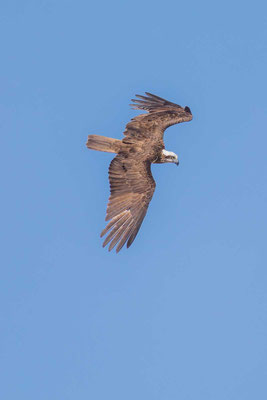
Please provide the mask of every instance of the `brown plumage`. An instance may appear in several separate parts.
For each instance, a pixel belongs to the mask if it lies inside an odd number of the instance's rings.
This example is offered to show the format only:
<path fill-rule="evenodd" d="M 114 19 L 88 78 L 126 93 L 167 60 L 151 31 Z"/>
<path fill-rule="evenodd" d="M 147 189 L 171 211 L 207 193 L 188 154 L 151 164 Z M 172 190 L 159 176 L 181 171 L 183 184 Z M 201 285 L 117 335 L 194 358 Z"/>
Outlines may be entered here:
<path fill-rule="evenodd" d="M 131 99 L 134 103 L 130 105 L 135 109 L 148 111 L 148 113 L 139 115 L 132 119 L 126 126 L 124 133 L 125 137 L 121 140 L 95 135 L 88 135 L 87 147 L 91 149 L 108 152 L 117 153 L 117 155 L 112 161 L 109 168 L 110 196 L 107 208 L 106 221 L 110 221 L 102 232 L 101 237 L 108 233 L 102 246 L 106 246 L 109 242 L 109 251 L 117 245 L 116 251 L 119 252 L 127 241 L 127 248 L 132 244 L 139 230 L 153 195 L 156 185 L 151 172 L 151 163 L 175 162 L 178 166 L 178 158 L 174 153 L 166 151 L 163 140 L 163 135 L 166 128 L 175 124 L 192 120 L 192 115 L 189 107 L 183 107 L 146 92 L 146 96 L 136 95 L 137 99 Z"/>

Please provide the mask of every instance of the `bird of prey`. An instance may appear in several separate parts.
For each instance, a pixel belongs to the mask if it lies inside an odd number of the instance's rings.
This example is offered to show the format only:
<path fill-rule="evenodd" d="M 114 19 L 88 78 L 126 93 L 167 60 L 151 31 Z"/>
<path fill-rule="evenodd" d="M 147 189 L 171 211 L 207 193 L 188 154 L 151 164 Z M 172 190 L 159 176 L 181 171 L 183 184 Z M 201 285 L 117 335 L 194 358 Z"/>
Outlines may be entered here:
<path fill-rule="evenodd" d="M 133 242 L 139 230 L 145 216 L 156 186 L 151 171 L 151 163 L 172 163 L 179 164 L 177 155 L 170 151 L 165 150 L 163 138 L 165 129 L 175 124 L 192 120 L 192 114 L 189 107 L 182 107 L 150 93 L 146 92 L 146 96 L 136 95 L 136 99 L 132 99 L 132 108 L 149 112 L 134 117 L 126 126 L 124 133 L 124 138 L 120 140 L 97 135 L 89 135 L 86 146 L 90 149 L 118 154 L 110 163 L 109 170 L 110 194 L 107 210 L 106 219 L 108 223 L 102 232 L 101 237 L 109 233 L 103 243 L 103 248 L 109 243 L 109 251 L 117 245 L 116 252 L 119 252 L 127 241 L 127 249 Z"/>

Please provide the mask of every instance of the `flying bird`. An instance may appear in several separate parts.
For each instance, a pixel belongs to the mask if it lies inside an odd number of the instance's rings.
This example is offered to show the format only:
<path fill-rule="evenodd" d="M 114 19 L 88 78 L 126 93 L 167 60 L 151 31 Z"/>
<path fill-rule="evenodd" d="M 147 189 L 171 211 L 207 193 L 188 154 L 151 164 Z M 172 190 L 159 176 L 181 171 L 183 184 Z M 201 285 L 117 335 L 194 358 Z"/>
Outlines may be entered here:
<path fill-rule="evenodd" d="M 89 135 L 86 145 L 90 149 L 117 154 L 110 164 L 109 169 L 110 196 L 107 208 L 106 221 L 109 221 L 105 228 L 101 233 L 101 238 L 108 233 L 103 243 L 104 248 L 109 242 L 109 251 L 117 245 L 116 252 L 120 251 L 127 241 L 127 248 L 132 244 L 139 230 L 147 211 L 150 202 L 153 196 L 156 185 L 151 172 L 151 163 L 172 163 L 179 164 L 178 156 L 174 153 L 165 149 L 163 138 L 165 129 L 176 124 L 192 120 L 192 114 L 189 107 L 183 107 L 145 91 L 146 96 L 136 95 L 136 99 L 132 99 L 131 108 L 138 110 L 143 110 L 149 112 L 134 117 L 126 126 L 122 140 L 96 135 Z"/>

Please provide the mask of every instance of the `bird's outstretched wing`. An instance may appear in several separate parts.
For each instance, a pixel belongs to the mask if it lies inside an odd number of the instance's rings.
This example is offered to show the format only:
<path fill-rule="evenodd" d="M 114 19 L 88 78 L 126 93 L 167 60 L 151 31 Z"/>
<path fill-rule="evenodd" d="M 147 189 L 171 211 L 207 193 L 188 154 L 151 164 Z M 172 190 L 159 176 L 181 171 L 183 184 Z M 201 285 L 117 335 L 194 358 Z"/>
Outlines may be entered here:
<path fill-rule="evenodd" d="M 150 162 L 136 159 L 132 156 L 122 154 L 118 154 L 112 161 L 109 168 L 109 177 L 111 194 L 109 200 L 107 210 L 106 221 L 110 221 L 102 232 L 101 237 L 109 232 L 103 244 L 104 248 L 110 241 L 109 250 L 118 244 L 115 252 L 119 252 L 126 242 L 128 247 L 132 244 L 138 232 L 146 213 L 155 189 L 155 182 L 151 173 Z"/>
<path fill-rule="evenodd" d="M 148 111 L 148 114 L 142 114 L 135 117 L 126 125 L 126 129 L 124 133 L 126 137 L 122 141 L 132 143 L 128 139 L 142 140 L 149 139 L 162 140 L 164 132 L 164 130 L 172 125 L 192 120 L 192 114 L 189 107 L 184 107 L 168 101 L 162 98 L 147 92 L 146 91 L 146 96 L 136 95 L 137 99 L 132 99 L 131 107 L 135 109 Z"/>

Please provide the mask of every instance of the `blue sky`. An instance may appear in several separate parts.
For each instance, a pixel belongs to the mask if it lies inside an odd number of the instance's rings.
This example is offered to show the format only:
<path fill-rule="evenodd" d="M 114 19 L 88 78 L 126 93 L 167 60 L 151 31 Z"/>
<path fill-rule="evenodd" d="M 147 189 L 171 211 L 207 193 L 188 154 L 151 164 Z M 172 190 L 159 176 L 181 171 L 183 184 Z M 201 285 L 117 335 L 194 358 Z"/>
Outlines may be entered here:
<path fill-rule="evenodd" d="M 267 112 L 266 81 L 267 59 L 267 8 L 265 2 L 151 1 L 24 1 L 2 1 L 0 8 L 1 65 L 0 96 L 2 215 L 0 306 L 1 310 L 0 348 L 1 398 L 7 400 L 87 399 L 228 400 L 267 399 L 267 319 L 266 182 Z M 180 165 L 155 165 L 152 169 L 157 188 L 142 227 L 132 247 L 118 254 L 104 250 L 99 235 L 105 224 L 105 211 L 109 192 L 107 172 L 112 155 L 90 151 L 85 147 L 87 135 L 91 133 L 121 138 L 125 125 L 136 113 L 128 105 L 133 95 L 148 91 L 191 108 L 194 118 L 192 122 L 169 128 L 165 135 L 166 148 L 179 154 Z"/>

